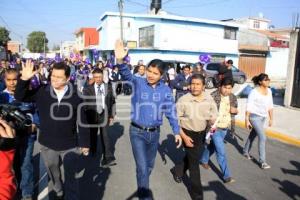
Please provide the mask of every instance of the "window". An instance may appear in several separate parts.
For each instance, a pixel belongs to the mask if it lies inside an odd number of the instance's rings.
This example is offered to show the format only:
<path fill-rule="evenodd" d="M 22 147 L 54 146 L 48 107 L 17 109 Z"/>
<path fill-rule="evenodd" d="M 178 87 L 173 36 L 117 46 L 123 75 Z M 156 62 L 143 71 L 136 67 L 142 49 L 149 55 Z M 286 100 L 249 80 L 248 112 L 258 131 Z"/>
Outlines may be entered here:
<path fill-rule="evenodd" d="M 236 36 L 237 28 L 229 27 L 225 27 L 224 30 L 224 39 L 227 39 L 236 40 Z"/>
<path fill-rule="evenodd" d="M 260 22 L 256 20 L 256 21 L 253 22 L 253 28 L 256 29 L 260 29 Z"/>
<path fill-rule="evenodd" d="M 139 47 L 154 47 L 154 25 L 150 26 L 141 28 L 139 28 Z"/>
<path fill-rule="evenodd" d="M 218 71 L 218 70 L 220 66 L 220 64 L 218 63 L 212 63 L 207 65 L 207 70 L 211 70 Z"/>
<path fill-rule="evenodd" d="M 239 69 L 234 66 L 232 66 L 232 72 L 239 72 Z"/>

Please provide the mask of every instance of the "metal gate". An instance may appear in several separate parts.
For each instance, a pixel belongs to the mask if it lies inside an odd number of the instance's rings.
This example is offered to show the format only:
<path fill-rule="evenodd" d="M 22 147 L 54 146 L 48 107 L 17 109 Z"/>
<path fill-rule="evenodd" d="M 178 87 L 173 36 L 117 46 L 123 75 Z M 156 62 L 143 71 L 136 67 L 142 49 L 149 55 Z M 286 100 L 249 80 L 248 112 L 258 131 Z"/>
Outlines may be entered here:
<path fill-rule="evenodd" d="M 300 33 L 298 33 L 298 38 L 296 54 L 295 63 L 293 87 L 292 97 L 291 106 L 300 108 Z"/>
<path fill-rule="evenodd" d="M 250 79 L 255 76 L 261 73 L 265 73 L 266 59 L 265 55 L 264 54 L 260 55 L 245 55 L 241 54 L 239 58 L 239 69 L 246 73 L 247 77 L 248 78 Z"/>

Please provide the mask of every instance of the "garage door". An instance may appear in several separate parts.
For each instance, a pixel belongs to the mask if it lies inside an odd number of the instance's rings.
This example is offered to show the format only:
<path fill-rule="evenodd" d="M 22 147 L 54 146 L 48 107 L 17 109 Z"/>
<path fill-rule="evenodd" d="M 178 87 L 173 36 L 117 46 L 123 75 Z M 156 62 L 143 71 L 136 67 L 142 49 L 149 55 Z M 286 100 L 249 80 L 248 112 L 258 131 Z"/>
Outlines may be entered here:
<path fill-rule="evenodd" d="M 239 61 L 239 69 L 245 72 L 248 78 L 250 79 L 255 76 L 261 73 L 265 73 L 266 59 L 266 57 L 265 56 L 241 55 L 240 54 Z"/>

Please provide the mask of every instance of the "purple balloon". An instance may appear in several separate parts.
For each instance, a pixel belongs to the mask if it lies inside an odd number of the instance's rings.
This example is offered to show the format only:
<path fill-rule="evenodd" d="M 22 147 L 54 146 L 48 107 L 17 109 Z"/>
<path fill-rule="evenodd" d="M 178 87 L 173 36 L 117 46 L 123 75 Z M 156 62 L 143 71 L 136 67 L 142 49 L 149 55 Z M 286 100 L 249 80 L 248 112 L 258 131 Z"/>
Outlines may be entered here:
<path fill-rule="evenodd" d="M 73 73 L 70 77 L 70 81 L 73 82 L 76 80 L 76 73 Z"/>
<path fill-rule="evenodd" d="M 126 63 L 130 63 L 130 57 L 128 55 L 123 59 Z"/>
<path fill-rule="evenodd" d="M 113 68 L 113 66 L 110 60 L 108 60 L 106 64 L 106 67 L 111 68 Z"/>
<path fill-rule="evenodd" d="M 91 63 L 89 58 L 86 58 L 85 61 L 88 65 L 89 64 Z"/>
<path fill-rule="evenodd" d="M 74 58 L 74 53 L 71 52 L 70 54 L 70 58 Z"/>
<path fill-rule="evenodd" d="M 34 89 L 38 88 L 40 85 L 40 83 L 36 76 L 35 76 L 31 78 L 30 83 L 31 87 Z"/>
<path fill-rule="evenodd" d="M 205 63 L 205 64 L 210 62 L 211 56 L 208 54 L 201 54 L 199 57 L 200 62 Z"/>
<path fill-rule="evenodd" d="M 92 51 L 94 55 L 98 54 L 98 53 L 97 49 L 93 49 Z"/>

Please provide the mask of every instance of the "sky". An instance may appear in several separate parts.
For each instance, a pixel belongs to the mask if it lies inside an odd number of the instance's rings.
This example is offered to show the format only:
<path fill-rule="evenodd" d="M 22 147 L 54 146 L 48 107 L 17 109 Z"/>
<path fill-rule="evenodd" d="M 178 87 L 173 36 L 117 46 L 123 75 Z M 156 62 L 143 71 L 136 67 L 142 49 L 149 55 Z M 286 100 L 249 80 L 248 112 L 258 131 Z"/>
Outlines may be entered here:
<path fill-rule="evenodd" d="M 0 26 L 4 26 L 9 30 L 11 39 L 20 41 L 25 45 L 29 33 L 33 31 L 44 31 L 49 41 L 49 47 L 51 50 L 54 44 L 59 45 L 62 41 L 71 40 L 75 40 L 74 32 L 82 27 L 98 27 L 100 23 L 100 17 L 104 12 L 109 11 L 118 12 L 118 0 L 0 0 Z M 300 12 L 300 0 L 162 0 L 162 9 L 168 13 L 182 16 L 203 18 L 217 20 L 233 18 L 239 18 L 251 16 L 257 16 L 262 13 L 264 17 L 271 20 L 271 24 L 278 28 L 282 28 L 291 27 L 293 23 L 293 16 Z M 148 13 L 151 0 L 124 0 L 124 12 L 133 13 Z"/>

